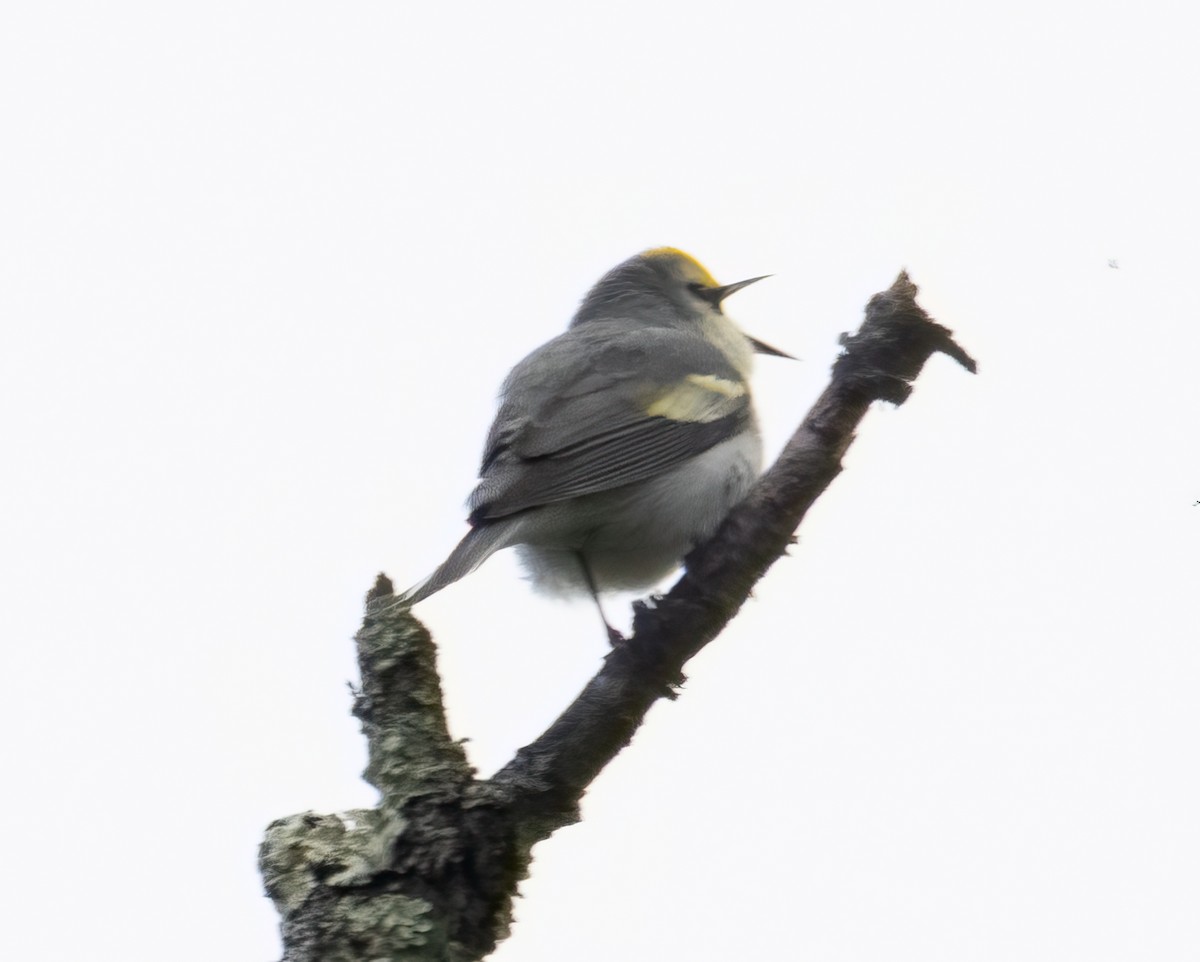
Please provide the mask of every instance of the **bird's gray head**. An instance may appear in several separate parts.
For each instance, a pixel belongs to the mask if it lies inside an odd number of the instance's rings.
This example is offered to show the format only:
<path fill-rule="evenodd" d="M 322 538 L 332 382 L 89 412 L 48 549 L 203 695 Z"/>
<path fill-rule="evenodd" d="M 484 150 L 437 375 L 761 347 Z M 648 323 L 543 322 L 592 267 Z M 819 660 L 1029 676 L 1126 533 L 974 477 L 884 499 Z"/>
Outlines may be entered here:
<path fill-rule="evenodd" d="M 661 247 L 648 250 L 630 258 L 605 274 L 586 295 L 570 324 L 572 328 L 585 323 L 634 319 L 648 326 L 681 327 L 699 325 L 711 326 L 713 320 L 725 327 L 721 303 L 727 296 L 767 276 L 756 277 L 727 285 L 719 285 L 715 279 L 695 258 L 676 248 Z M 790 357 L 785 353 L 747 336 L 754 352 Z"/>
<path fill-rule="evenodd" d="M 648 250 L 630 258 L 605 274 L 587 294 L 572 321 L 571 327 L 591 321 L 620 319 L 634 317 L 646 323 L 670 325 L 691 320 L 715 310 L 719 312 L 723 298 L 759 278 L 721 287 L 707 270 L 691 256 L 675 248 L 664 247 Z"/>

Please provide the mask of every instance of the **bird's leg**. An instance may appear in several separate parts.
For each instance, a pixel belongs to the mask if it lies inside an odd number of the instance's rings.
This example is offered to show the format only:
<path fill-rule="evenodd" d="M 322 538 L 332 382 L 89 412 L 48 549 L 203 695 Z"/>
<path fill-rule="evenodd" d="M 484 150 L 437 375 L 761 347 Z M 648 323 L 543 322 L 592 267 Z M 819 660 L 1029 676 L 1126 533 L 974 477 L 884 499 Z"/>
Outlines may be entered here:
<path fill-rule="evenodd" d="M 586 558 L 582 552 L 576 552 L 584 578 L 602 621 L 605 627 L 610 645 L 617 647 L 626 641 L 625 637 L 608 622 L 601 603 L 597 587 Z"/>

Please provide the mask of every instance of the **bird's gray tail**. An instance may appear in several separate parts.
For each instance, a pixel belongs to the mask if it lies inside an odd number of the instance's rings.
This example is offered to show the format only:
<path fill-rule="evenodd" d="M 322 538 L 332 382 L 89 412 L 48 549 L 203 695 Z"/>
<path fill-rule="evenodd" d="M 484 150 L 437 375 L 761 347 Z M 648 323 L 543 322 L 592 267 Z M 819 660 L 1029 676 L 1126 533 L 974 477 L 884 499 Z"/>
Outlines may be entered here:
<path fill-rule="evenodd" d="M 514 533 L 512 524 L 492 523 L 474 527 L 459 543 L 444 562 L 429 576 L 400 595 L 395 603 L 407 606 L 414 605 L 474 571 L 494 552 L 508 546 Z"/>

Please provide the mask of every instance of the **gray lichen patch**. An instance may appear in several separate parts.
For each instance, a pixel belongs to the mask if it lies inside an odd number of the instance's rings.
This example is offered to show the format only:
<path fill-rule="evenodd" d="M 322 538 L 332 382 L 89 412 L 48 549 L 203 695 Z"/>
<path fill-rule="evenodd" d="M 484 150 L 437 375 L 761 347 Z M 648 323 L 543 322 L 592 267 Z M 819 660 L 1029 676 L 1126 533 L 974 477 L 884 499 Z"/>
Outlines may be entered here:
<path fill-rule="evenodd" d="M 307 901 L 316 886 L 342 887 L 368 884 L 386 865 L 391 846 L 404 828 L 400 820 L 388 820 L 376 810 L 355 810 L 331 815 L 306 812 L 278 819 L 268 827 L 260 852 L 260 867 L 268 894 L 283 914 L 296 910 Z"/>

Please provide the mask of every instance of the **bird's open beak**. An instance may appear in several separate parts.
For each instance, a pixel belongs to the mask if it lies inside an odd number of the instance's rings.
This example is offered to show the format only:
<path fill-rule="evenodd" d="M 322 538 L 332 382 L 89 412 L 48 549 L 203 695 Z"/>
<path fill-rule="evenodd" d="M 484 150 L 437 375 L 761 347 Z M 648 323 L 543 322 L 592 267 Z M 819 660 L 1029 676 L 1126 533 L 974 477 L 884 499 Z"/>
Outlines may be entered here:
<path fill-rule="evenodd" d="M 717 307 L 728 296 L 756 282 L 771 276 L 772 275 L 762 275 L 726 285 L 706 289 L 703 293 L 704 298 Z M 747 335 L 749 341 L 756 353 L 796 360 L 794 356 Z"/>

